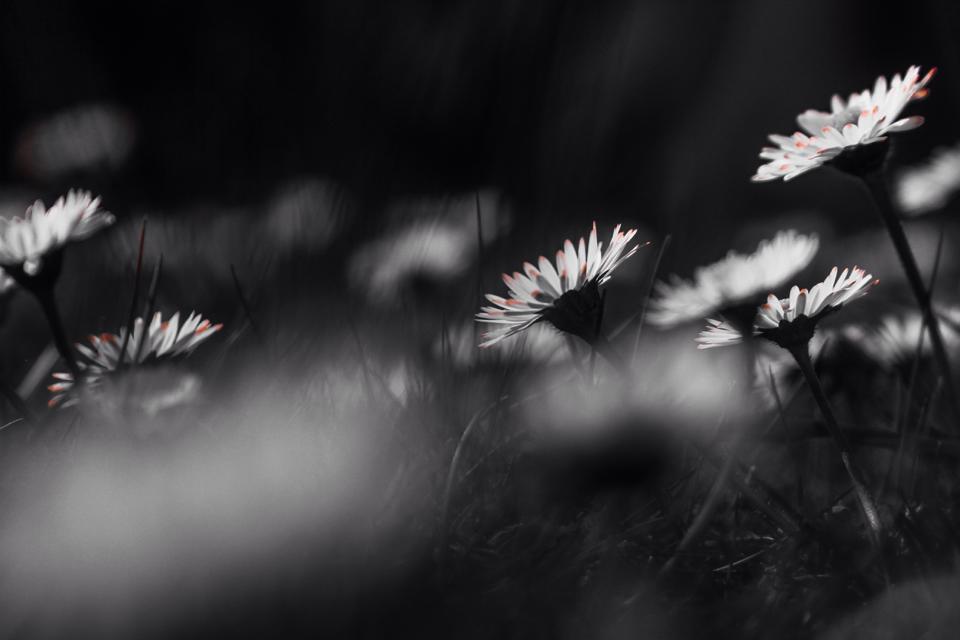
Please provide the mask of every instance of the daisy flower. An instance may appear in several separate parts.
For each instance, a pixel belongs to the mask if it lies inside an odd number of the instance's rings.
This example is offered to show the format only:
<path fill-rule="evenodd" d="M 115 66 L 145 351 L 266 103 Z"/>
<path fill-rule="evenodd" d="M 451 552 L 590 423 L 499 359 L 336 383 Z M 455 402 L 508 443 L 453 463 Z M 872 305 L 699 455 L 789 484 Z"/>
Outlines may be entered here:
<path fill-rule="evenodd" d="M 838 275 L 838 268 L 834 267 L 825 280 L 817 284 L 809 290 L 793 286 L 787 298 L 781 299 L 770 293 L 766 303 L 759 308 L 755 322 L 756 327 L 761 335 L 786 348 L 799 344 L 807 344 L 813 335 L 817 322 L 829 313 L 864 295 L 879 282 L 861 268 L 845 269 Z"/>
<path fill-rule="evenodd" d="M 40 272 L 44 257 L 60 249 L 69 242 L 82 239 L 113 223 L 115 219 L 110 213 L 99 209 L 100 199 L 85 191 L 70 191 L 66 197 L 60 197 L 48 211 L 39 200 L 27 209 L 24 218 L 0 219 L 0 264 L 7 268 L 16 279 L 18 269 L 28 276 L 35 276 Z"/>
<path fill-rule="evenodd" d="M 780 286 L 809 264 L 819 247 L 819 238 L 814 234 L 804 235 L 792 230 L 778 232 L 773 239 L 761 241 L 753 254 L 742 254 L 731 251 L 722 260 L 696 270 L 692 280 L 685 280 L 675 276 L 668 282 L 659 281 L 655 286 L 656 297 L 651 300 L 648 318 L 653 324 L 665 327 L 673 326 L 690 321 L 699 321 L 722 310 L 746 304 L 750 310 L 751 318 L 759 296 Z"/>
<path fill-rule="evenodd" d="M 480 347 L 489 347 L 528 328 L 539 321 L 547 320 L 559 330 L 579 336 L 588 342 L 596 340 L 596 322 L 600 309 L 599 287 L 609 280 L 613 271 L 638 250 L 639 244 L 627 250 L 627 246 L 637 233 L 635 228 L 622 233 L 620 224 L 616 226 L 606 251 L 598 241 L 595 222 L 587 242 L 581 237 L 578 247 L 566 239 L 563 248 L 556 253 L 556 266 L 542 255 L 536 266 L 528 262 L 523 265 L 524 273 L 503 274 L 502 278 L 510 291 L 510 298 L 489 294 L 485 298 L 495 306 L 485 306 L 476 317 L 477 321 L 498 326 L 485 334 Z"/>
<path fill-rule="evenodd" d="M 926 86 L 937 69 L 931 69 L 921 79 L 919 66 L 911 66 L 902 79 L 897 73 L 888 84 L 885 77 L 878 77 L 872 91 L 868 89 L 852 94 L 845 101 L 838 95 L 833 95 L 830 112 L 808 110 L 798 116 L 797 121 L 802 130 L 790 136 L 772 134 L 769 138 L 776 146 L 763 148 L 759 157 L 769 162 L 759 167 L 752 179 L 757 182 L 770 181 L 782 178 L 787 181 L 830 162 L 849 170 L 876 166 L 881 162 L 885 153 L 885 145 L 875 145 L 886 140 L 888 134 L 911 130 L 923 124 L 922 116 L 900 117 L 901 112 L 912 101 L 927 96 Z"/>
<path fill-rule="evenodd" d="M 157 359 L 187 354 L 222 328 L 223 324 L 213 324 L 198 314 L 191 313 L 181 325 L 179 311 L 168 320 L 163 322 L 159 312 L 154 315 L 150 324 L 147 328 L 142 318 L 135 319 L 133 332 L 127 341 L 127 327 L 121 328 L 119 334 L 89 335 L 89 344 L 76 343 L 76 347 L 82 357 L 77 363 L 84 383 L 95 387 L 103 377 L 117 370 L 122 362 L 139 364 L 151 357 Z M 76 378 L 72 373 L 58 372 L 51 375 L 58 381 L 48 386 L 48 390 L 55 395 L 49 401 L 50 407 L 59 404 L 74 390 Z M 70 398 L 63 406 L 76 403 L 76 398 Z M 125 341 L 125 351 L 121 353 Z"/>
<path fill-rule="evenodd" d="M 951 148 L 939 149 L 926 164 L 909 169 L 900 174 L 896 187 L 896 197 L 902 211 L 909 215 L 917 215 L 938 209 L 946 204 L 953 193 L 960 188 L 960 144 Z"/>
<path fill-rule="evenodd" d="M 825 280 L 808 290 L 792 286 L 788 298 L 780 299 L 771 294 L 759 310 L 754 323 L 762 336 L 790 352 L 801 371 L 818 405 L 828 431 L 837 445 L 842 463 L 852 483 L 871 542 L 876 550 L 880 547 L 882 536 L 882 525 L 877 508 L 864 480 L 864 475 L 854 460 L 849 441 L 840 427 L 828 398 L 816 373 L 810 355 L 810 343 L 819 320 L 829 313 L 866 294 L 878 282 L 861 268 L 845 269 L 839 274 L 835 266 Z"/>

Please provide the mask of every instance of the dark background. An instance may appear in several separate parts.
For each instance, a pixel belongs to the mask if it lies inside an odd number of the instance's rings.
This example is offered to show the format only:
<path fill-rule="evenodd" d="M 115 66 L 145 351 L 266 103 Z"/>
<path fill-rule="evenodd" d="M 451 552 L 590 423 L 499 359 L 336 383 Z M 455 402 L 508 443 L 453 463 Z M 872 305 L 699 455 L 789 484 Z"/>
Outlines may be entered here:
<path fill-rule="evenodd" d="M 914 160 L 959 136 L 953 115 L 960 101 L 960 60 L 955 39 L 959 11 L 951 2 L 918 1 L 892 15 L 870 2 L 737 3 L 464 1 L 224 3 L 68 3 L 8 0 L 0 8 L 0 76 L 5 90 L 0 105 L 0 146 L 9 150 L 24 126 L 78 103 L 103 101 L 122 106 L 134 116 L 139 136 L 133 160 L 107 189 L 110 201 L 124 197 L 171 205 L 204 199 L 227 203 L 258 199 L 283 177 L 306 173 L 330 176 L 363 203 L 364 222 L 375 220 L 379 205 L 397 194 L 459 192 L 493 186 L 519 205 L 520 218 L 622 214 L 667 233 L 683 229 L 678 246 L 698 247 L 699 239 L 729 233 L 733 223 L 787 209 L 819 208 L 833 217 L 860 203 L 843 189 L 837 198 L 822 197 L 838 183 L 833 176 L 816 175 L 788 187 L 748 184 L 767 132 L 792 132 L 794 115 L 806 108 L 826 108 L 830 94 L 868 87 L 877 75 L 904 71 L 910 63 L 941 68 L 924 111 L 929 124 L 901 142 L 898 160 Z M 8 155 L 2 163 L 2 180 L 54 191 L 61 185 L 29 184 Z"/>

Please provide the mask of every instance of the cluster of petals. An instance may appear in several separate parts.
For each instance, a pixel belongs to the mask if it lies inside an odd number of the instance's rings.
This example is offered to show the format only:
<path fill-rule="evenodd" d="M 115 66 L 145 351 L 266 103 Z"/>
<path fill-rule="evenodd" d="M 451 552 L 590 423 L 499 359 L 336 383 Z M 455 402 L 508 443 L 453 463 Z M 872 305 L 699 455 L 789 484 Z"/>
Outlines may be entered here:
<path fill-rule="evenodd" d="M 789 180 L 829 162 L 849 148 L 873 144 L 885 140 L 888 134 L 914 129 L 924 123 L 921 116 L 900 117 L 901 111 L 913 100 L 924 97 L 927 92 L 926 86 L 936 71 L 932 69 L 921 78 L 919 66 L 911 66 L 902 78 L 897 73 L 888 84 L 884 76 L 877 78 L 873 89 L 851 94 L 846 101 L 836 94 L 831 98 L 831 112 L 809 110 L 799 115 L 797 121 L 802 130 L 788 136 L 774 134 L 768 137 L 776 146 L 763 148 L 759 158 L 769 161 L 758 169 L 752 180 L 759 182 L 780 179 Z"/>
<path fill-rule="evenodd" d="M 555 264 L 542 255 L 536 266 L 528 262 L 523 265 L 523 273 L 503 274 L 502 278 L 511 293 L 509 299 L 488 293 L 485 298 L 494 306 L 484 306 L 476 318 L 480 322 L 494 324 L 497 328 L 483 334 L 482 347 L 489 347 L 528 328 L 543 319 L 543 315 L 563 294 L 580 289 L 590 283 L 601 285 L 609 280 L 613 271 L 626 260 L 635 254 L 640 246 L 627 247 L 637 232 L 636 228 L 621 232 L 621 225 L 616 226 L 606 249 L 598 242 L 595 222 L 588 241 L 581 237 L 576 248 L 571 240 L 566 240 L 562 249 L 557 252 Z"/>
<path fill-rule="evenodd" d="M 661 281 L 656 284 L 656 296 L 651 302 L 648 317 L 651 323 L 661 326 L 671 326 L 695 320 L 699 321 L 727 306 L 744 302 L 780 286 L 809 264 L 819 248 L 819 238 L 814 234 L 804 235 L 792 230 L 777 232 L 774 238 L 761 241 L 753 254 L 742 254 L 731 251 L 725 258 L 713 264 L 697 269 L 692 280 L 685 280 L 675 276 L 668 282 Z"/>
<path fill-rule="evenodd" d="M 858 267 L 851 269 L 844 269 L 838 276 L 838 268 L 834 267 L 825 280 L 808 290 L 792 286 L 788 299 L 780 299 L 771 293 L 766 303 L 760 306 L 755 323 L 760 331 L 778 328 L 783 321 L 792 322 L 802 316 L 816 318 L 828 310 L 839 307 L 866 294 L 878 281 L 870 274 Z"/>
<path fill-rule="evenodd" d="M 213 324 L 198 314 L 192 312 L 181 325 L 179 311 L 168 320 L 164 322 L 158 311 L 147 327 L 141 317 L 134 321 L 133 332 L 127 340 L 127 327 L 121 328 L 119 334 L 106 333 L 88 336 L 89 344 L 77 343 L 76 347 L 82 357 L 77 363 L 81 370 L 86 384 L 94 385 L 105 375 L 118 369 L 121 363 L 142 363 L 150 357 L 159 358 L 187 354 L 222 328 L 223 324 Z M 52 406 L 59 404 L 72 390 L 76 381 L 70 372 L 52 373 L 57 382 L 48 386 L 48 390 L 55 394 L 48 403 Z"/>
<path fill-rule="evenodd" d="M 39 199 L 27 209 L 23 218 L 15 217 L 11 219 L 0 218 L 0 264 L 7 266 L 21 266 L 28 275 L 34 275 L 39 271 L 42 259 L 45 255 L 60 248 L 69 242 L 85 238 L 115 221 L 110 213 L 99 209 L 100 199 L 85 191 L 70 191 L 66 197 L 61 197 L 48 210 Z"/>
<path fill-rule="evenodd" d="M 727 322 L 719 319 L 709 318 L 705 329 L 701 331 L 696 339 L 698 349 L 706 349 L 719 347 L 730 346 L 741 343 L 743 339 L 741 332 Z"/>

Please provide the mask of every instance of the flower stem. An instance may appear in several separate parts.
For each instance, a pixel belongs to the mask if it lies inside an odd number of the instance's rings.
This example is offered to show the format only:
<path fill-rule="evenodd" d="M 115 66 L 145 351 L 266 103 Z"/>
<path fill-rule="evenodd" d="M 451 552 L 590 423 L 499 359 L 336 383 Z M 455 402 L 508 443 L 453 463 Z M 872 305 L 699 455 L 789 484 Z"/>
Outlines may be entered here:
<path fill-rule="evenodd" d="M 43 287 L 35 290 L 34 292 L 47 318 L 55 346 L 66 364 L 76 383 L 79 384 L 81 380 L 81 373 L 63 327 L 62 321 L 53 295 L 52 287 Z"/>
<path fill-rule="evenodd" d="M 882 527 L 876 506 L 866 487 L 862 474 L 854 460 L 849 441 L 839 427 L 834 413 L 810 359 L 808 343 L 788 349 L 796 361 L 821 411 L 828 430 L 839 450 L 842 463 L 853 485 L 871 542 L 878 551 L 881 546 Z"/>
<path fill-rule="evenodd" d="M 932 309 L 931 296 L 924 283 L 915 258 L 892 200 L 881 169 L 862 175 L 862 181 L 869 192 L 879 213 L 885 224 L 918 305 L 924 317 L 931 341 L 934 357 L 949 393 L 945 394 L 949 401 L 956 428 L 960 428 L 960 404 L 955 393 L 956 389 L 949 361 L 947 357 L 938 318 Z"/>

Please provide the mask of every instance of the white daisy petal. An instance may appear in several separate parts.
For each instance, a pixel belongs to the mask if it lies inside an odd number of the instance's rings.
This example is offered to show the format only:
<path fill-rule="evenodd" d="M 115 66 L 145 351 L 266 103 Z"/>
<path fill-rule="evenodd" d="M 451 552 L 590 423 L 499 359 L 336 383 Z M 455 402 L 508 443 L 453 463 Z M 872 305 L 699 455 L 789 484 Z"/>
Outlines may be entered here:
<path fill-rule="evenodd" d="M 902 79 L 896 74 L 889 84 L 883 76 L 877 79 L 872 90 L 852 94 L 847 102 L 835 95 L 831 100 L 831 112 L 823 112 L 810 109 L 797 116 L 797 123 L 804 130 L 818 139 L 814 142 L 799 131 L 791 137 L 774 134 L 767 137 L 776 147 L 764 147 L 759 155 L 764 162 L 751 179 L 757 183 L 781 179 L 788 181 L 835 158 L 846 150 L 879 142 L 886 139 L 887 134 L 908 131 L 921 125 L 924 119 L 918 115 L 900 119 L 900 114 L 909 103 L 926 95 L 926 85 L 933 76 L 934 68 L 919 81 L 919 67 L 912 66 Z"/>
<path fill-rule="evenodd" d="M 130 365 L 136 357 L 139 364 L 150 358 L 155 359 L 188 354 L 200 344 L 222 329 L 222 324 L 212 324 L 197 314 L 191 314 L 183 326 L 187 331 L 178 331 L 179 311 L 167 322 L 163 322 L 158 311 L 144 333 L 145 323 L 141 317 L 134 320 L 134 330 L 129 341 L 123 361 Z M 120 351 L 128 328 L 122 327 L 117 335 L 108 333 L 88 337 L 89 344 L 77 343 L 75 347 L 80 356 L 77 363 L 81 371 L 83 383 L 89 386 L 97 386 L 103 377 L 117 370 L 121 364 Z M 65 407 L 76 403 L 75 390 L 76 382 L 70 373 L 56 372 L 51 375 L 57 382 L 49 387 L 56 395 L 49 400 L 49 405 Z"/>
<path fill-rule="evenodd" d="M 475 317 L 476 321 L 495 325 L 496 328 L 484 334 L 480 347 L 490 347 L 544 319 L 547 311 L 554 307 L 558 300 L 570 291 L 579 291 L 589 286 L 599 286 L 605 283 L 617 267 L 637 251 L 637 245 L 627 251 L 627 247 L 636 234 L 636 229 L 621 233 L 619 225 L 614 229 L 609 247 L 605 253 L 602 243 L 598 242 L 595 222 L 588 239 L 580 238 L 578 244 L 567 239 L 556 255 L 555 264 L 542 255 L 536 265 L 524 263 L 525 276 L 518 273 L 511 276 L 505 274 L 503 278 L 511 294 L 509 298 L 487 294 L 485 298 L 497 307 L 483 307 Z"/>
<path fill-rule="evenodd" d="M 27 208 L 24 218 L 5 219 L 0 226 L 0 265 L 11 267 L 22 267 L 28 275 L 36 275 L 42 268 L 44 255 L 62 248 L 67 243 L 85 238 L 114 222 L 114 216 L 98 208 L 101 200 L 84 191 L 71 191 L 64 197 L 60 197 L 48 211 L 40 200 Z"/>

